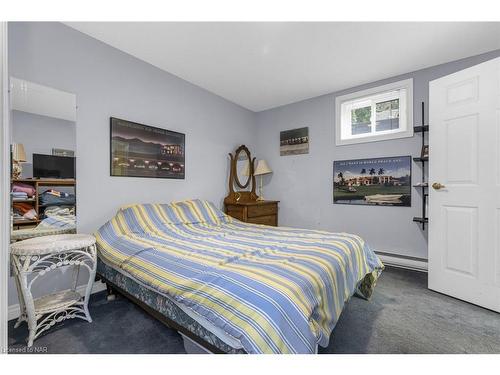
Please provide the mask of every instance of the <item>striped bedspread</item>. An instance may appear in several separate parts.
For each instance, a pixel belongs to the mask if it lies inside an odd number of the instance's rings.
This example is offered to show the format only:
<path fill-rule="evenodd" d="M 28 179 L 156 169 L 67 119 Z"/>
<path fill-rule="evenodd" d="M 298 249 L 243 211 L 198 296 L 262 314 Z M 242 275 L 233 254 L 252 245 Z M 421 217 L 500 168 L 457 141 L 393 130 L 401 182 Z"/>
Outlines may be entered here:
<path fill-rule="evenodd" d="M 380 261 L 360 237 L 351 234 L 266 226 L 243 223 L 226 215 L 208 201 L 192 200 L 167 204 L 141 204 L 123 208 L 96 233 L 99 255 L 105 262 L 132 275 L 137 280 L 183 304 L 241 342 L 247 353 L 314 353 L 317 344 L 325 346 L 347 300 L 357 291 L 369 297 L 379 274 L 383 267 Z"/>

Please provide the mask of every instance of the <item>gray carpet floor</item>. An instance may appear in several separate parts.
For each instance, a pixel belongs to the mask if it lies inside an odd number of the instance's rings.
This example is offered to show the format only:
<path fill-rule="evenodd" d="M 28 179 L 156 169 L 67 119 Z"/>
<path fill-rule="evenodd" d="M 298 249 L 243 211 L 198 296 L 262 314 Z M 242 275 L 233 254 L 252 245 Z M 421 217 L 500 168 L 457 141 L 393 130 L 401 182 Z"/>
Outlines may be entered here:
<path fill-rule="evenodd" d="M 347 304 L 333 333 L 328 348 L 319 348 L 321 353 L 500 353 L 500 314 L 452 298 L 427 289 L 427 274 L 388 267 L 382 274 L 371 300 L 367 301 L 354 297 Z M 107 302 L 105 292 L 92 295 L 90 309 L 94 322 L 90 324 L 80 320 L 68 320 L 57 326 L 35 341 L 34 347 L 37 352 L 58 353 L 185 353 L 180 335 L 148 315 L 141 309 L 123 297 Z M 25 341 L 27 334 L 26 323 L 14 330 L 14 321 L 9 321 L 9 348 L 11 353 L 26 352 Z"/>

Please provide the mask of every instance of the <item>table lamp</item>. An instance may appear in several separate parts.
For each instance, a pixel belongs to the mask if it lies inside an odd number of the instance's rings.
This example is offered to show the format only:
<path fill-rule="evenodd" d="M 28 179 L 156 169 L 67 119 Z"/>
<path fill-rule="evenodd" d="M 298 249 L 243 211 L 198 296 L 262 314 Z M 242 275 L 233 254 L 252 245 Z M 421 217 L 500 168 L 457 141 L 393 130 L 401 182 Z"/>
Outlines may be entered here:
<path fill-rule="evenodd" d="M 263 175 L 272 173 L 272 171 L 265 160 L 259 160 L 255 171 L 254 174 L 256 176 L 260 176 L 259 192 L 259 196 L 257 199 L 258 201 L 262 201 L 264 200 L 263 196 L 262 187 L 262 183 Z"/>
<path fill-rule="evenodd" d="M 22 167 L 20 163 L 28 161 L 26 159 L 26 155 L 25 150 L 23 144 L 19 143 L 15 143 L 13 144 L 12 145 L 12 177 L 14 179 L 18 179 L 21 177 L 22 171 Z"/>

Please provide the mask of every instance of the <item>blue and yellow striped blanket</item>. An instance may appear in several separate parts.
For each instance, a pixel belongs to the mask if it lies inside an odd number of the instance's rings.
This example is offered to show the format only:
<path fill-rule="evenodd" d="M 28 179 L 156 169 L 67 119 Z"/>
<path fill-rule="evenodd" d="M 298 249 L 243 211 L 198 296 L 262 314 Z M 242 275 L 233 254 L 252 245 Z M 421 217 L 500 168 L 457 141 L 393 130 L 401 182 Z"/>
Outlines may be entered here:
<path fill-rule="evenodd" d="M 183 304 L 241 342 L 247 353 L 314 353 L 317 344 L 325 346 L 347 300 L 357 291 L 368 297 L 383 266 L 378 258 L 360 237 L 350 234 L 267 226 L 243 223 L 226 215 L 209 202 L 197 200 L 166 204 L 139 204 L 123 208 L 96 233 L 99 255 L 105 262 L 131 275 L 137 280 Z"/>

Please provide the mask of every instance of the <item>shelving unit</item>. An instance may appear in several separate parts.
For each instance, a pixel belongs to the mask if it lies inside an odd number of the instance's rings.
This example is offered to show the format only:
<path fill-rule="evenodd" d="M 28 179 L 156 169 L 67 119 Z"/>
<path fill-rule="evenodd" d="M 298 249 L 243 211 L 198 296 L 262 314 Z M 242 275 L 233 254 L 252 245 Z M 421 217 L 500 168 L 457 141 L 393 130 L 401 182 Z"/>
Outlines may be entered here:
<path fill-rule="evenodd" d="M 428 219 L 426 209 L 426 205 L 428 197 L 428 183 L 425 178 L 425 165 L 429 158 L 427 157 L 414 157 L 413 160 L 418 163 L 421 163 L 422 171 L 422 177 L 420 185 L 414 185 L 412 186 L 418 189 L 421 189 L 422 197 L 422 215 L 419 217 L 414 217 L 413 221 L 422 225 L 422 230 L 425 230 L 425 224 L 428 223 Z M 425 144 L 425 133 L 429 131 L 429 125 L 424 125 L 424 102 L 421 103 L 422 117 L 422 126 L 414 126 L 414 133 L 421 133 L 422 141 L 422 150 Z"/>
<path fill-rule="evenodd" d="M 38 224 L 41 220 L 42 215 L 44 210 L 46 206 L 39 204 L 39 187 L 51 187 L 64 186 L 75 187 L 77 182 L 73 179 L 12 179 L 11 184 L 17 182 L 32 185 L 36 191 L 35 196 L 27 199 L 19 199 L 13 198 L 11 199 L 12 203 L 23 203 L 23 202 L 32 204 L 37 214 L 37 219 L 29 220 L 31 219 L 17 219 L 12 222 L 14 229 L 21 227 Z"/>

